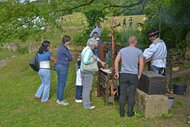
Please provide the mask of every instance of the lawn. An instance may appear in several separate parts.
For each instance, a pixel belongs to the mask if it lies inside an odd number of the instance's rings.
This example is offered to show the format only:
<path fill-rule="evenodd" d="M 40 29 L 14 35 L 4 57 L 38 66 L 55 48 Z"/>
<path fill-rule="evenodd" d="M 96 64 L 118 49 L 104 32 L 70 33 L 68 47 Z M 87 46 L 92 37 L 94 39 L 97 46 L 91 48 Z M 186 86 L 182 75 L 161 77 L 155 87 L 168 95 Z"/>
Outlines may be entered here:
<path fill-rule="evenodd" d="M 69 74 L 67 84 L 65 90 L 65 96 L 66 100 L 70 103 L 69 106 L 61 106 L 56 103 L 56 93 L 57 77 L 56 72 L 52 70 L 52 78 L 50 95 L 50 99 L 47 103 L 42 103 L 34 99 L 34 95 L 40 84 L 40 80 L 38 74 L 31 69 L 28 64 L 29 60 L 33 57 L 34 53 L 29 55 L 28 53 L 21 55 L 21 54 L 2 49 L 0 49 L 0 60 L 8 58 L 16 54 L 16 57 L 10 58 L 6 66 L 0 68 L 0 127 L 165 127 L 169 126 L 174 127 L 187 127 L 186 120 L 188 111 L 184 111 L 187 115 L 179 114 L 182 108 L 187 109 L 189 103 L 181 107 L 176 107 L 171 111 L 167 114 L 162 117 L 152 118 L 146 118 L 142 117 L 143 113 L 139 112 L 136 107 L 136 116 L 132 118 L 125 117 L 120 119 L 119 114 L 119 108 L 117 100 L 113 105 L 109 105 L 108 107 L 104 106 L 104 98 L 96 96 L 97 91 L 96 84 L 96 74 L 94 77 L 94 81 L 92 93 L 92 101 L 96 108 L 95 110 L 84 110 L 82 104 L 76 104 L 74 100 L 75 96 L 75 65 L 76 59 L 72 62 L 69 70 Z M 52 45 L 56 48 L 60 43 L 61 38 L 63 34 L 68 34 L 74 37 L 83 30 L 82 23 L 85 19 L 80 13 L 76 13 L 63 18 L 63 24 L 62 33 L 58 30 L 53 30 L 49 32 L 46 39 L 50 40 Z M 108 29 L 107 32 L 109 32 L 111 24 L 111 17 L 107 17 L 109 18 L 102 24 L 103 28 Z M 134 16 L 134 23 L 141 22 L 143 16 Z M 71 45 L 77 50 L 79 50 L 79 46 L 75 42 Z M 122 23 L 123 16 L 118 16 L 118 22 Z M 35 42 L 31 40 L 28 42 L 23 42 L 23 44 L 27 45 L 31 42 Z M 117 31 L 121 31 L 121 28 L 117 28 Z M 126 17 L 127 22 L 129 17 Z M 38 44 L 41 42 L 37 42 Z M 179 102 L 183 104 L 183 102 Z"/>
<path fill-rule="evenodd" d="M 56 99 L 56 86 L 57 82 L 56 75 L 55 71 L 52 70 L 52 79 L 50 96 L 50 100 L 46 103 L 42 103 L 34 99 L 34 95 L 36 91 L 40 84 L 40 80 L 38 74 L 32 70 L 28 67 L 28 62 L 31 58 L 33 54 L 27 54 L 23 55 L 19 55 L 11 60 L 6 66 L 0 69 L 0 81 L 0 95 L 1 99 L 0 106 L 0 123 L 1 127 L 38 127 L 36 126 L 45 127 L 106 127 L 145 127 L 141 123 L 141 118 L 136 117 L 132 118 L 120 118 L 118 112 L 118 102 L 105 108 L 103 98 L 95 96 L 96 91 L 96 87 L 95 83 L 92 93 L 92 101 L 96 108 L 95 110 L 84 110 L 82 104 L 77 104 L 74 102 L 75 88 L 75 62 L 72 62 L 69 72 L 68 82 L 65 91 L 65 96 L 66 100 L 70 103 L 69 106 L 61 106 L 55 103 Z"/>

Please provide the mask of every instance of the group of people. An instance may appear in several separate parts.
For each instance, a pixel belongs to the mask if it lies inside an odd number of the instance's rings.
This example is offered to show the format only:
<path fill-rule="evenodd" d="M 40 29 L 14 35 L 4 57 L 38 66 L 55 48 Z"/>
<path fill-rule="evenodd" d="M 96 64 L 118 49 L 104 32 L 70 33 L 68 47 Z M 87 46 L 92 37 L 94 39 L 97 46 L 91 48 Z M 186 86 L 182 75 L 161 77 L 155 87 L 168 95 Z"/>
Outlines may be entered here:
<path fill-rule="evenodd" d="M 49 51 L 50 47 L 50 42 L 48 41 L 43 41 L 37 53 L 40 68 L 38 73 L 40 77 L 41 80 L 41 84 L 37 91 L 35 95 L 35 99 L 42 101 L 40 102 L 44 102 L 48 101 L 49 97 L 50 88 L 51 76 L 50 65 L 50 61 L 53 61 L 55 65 L 54 69 L 57 73 L 58 80 L 57 89 L 57 98 L 56 103 L 65 106 L 69 104 L 69 103 L 65 101 L 64 94 L 64 90 L 66 85 L 68 74 L 68 70 L 70 63 L 73 59 L 68 48 L 66 47 L 70 44 L 71 40 L 71 37 L 67 35 L 64 35 L 62 39 L 62 43 L 59 47 L 57 51 L 57 58 L 53 57 L 51 52 Z M 79 56 L 78 59 L 76 66 L 76 97 L 75 102 L 79 103 L 83 102 L 84 109 L 93 109 L 96 107 L 91 104 L 90 99 L 90 92 L 92 88 L 93 76 L 94 72 L 86 71 L 83 70 L 83 65 L 85 64 L 89 64 L 93 63 L 97 61 L 98 62 L 103 66 L 105 66 L 105 62 L 101 61 L 96 55 L 95 56 L 93 50 L 97 48 L 98 44 L 98 42 L 96 38 L 92 37 L 87 41 L 87 45 L 83 50 Z"/>
<path fill-rule="evenodd" d="M 144 63 L 149 61 L 151 62 L 150 69 L 152 71 L 158 74 L 165 75 L 166 61 L 167 53 L 167 49 L 164 41 L 159 38 L 159 33 L 160 32 L 155 29 L 151 29 L 147 34 L 147 35 L 149 39 L 152 43 L 149 47 L 150 48 L 145 49 L 143 53 L 139 48 L 136 48 L 137 42 L 137 37 L 133 36 L 130 36 L 128 40 L 129 44 L 129 46 L 121 49 L 117 55 L 115 61 L 115 78 L 120 80 L 119 81 L 120 89 L 119 103 L 120 113 L 120 117 L 124 117 L 125 115 L 125 105 L 127 97 L 128 97 L 128 107 L 127 116 L 130 117 L 134 116 L 134 112 L 133 112 L 135 101 L 135 95 L 138 83 L 138 81 L 141 77 L 142 73 L 144 69 Z M 121 60 L 121 69 L 119 74 L 119 63 Z"/>
<path fill-rule="evenodd" d="M 54 68 L 57 73 L 58 80 L 57 89 L 57 98 L 56 102 L 59 104 L 64 105 L 68 105 L 69 103 L 65 101 L 64 96 L 64 87 L 65 89 L 68 74 L 68 70 L 69 66 L 70 63 L 73 59 L 67 47 L 70 43 L 71 41 L 71 37 L 67 35 L 64 35 L 62 39 L 62 43 L 59 47 L 57 51 L 57 59 L 54 57 L 53 57 L 51 52 L 49 51 L 50 47 L 50 42 L 48 41 L 44 41 L 42 42 L 38 52 L 37 54 L 38 56 L 39 64 L 40 68 L 38 73 L 42 82 L 35 95 L 35 99 L 42 101 L 40 102 L 44 102 L 48 101 L 49 97 L 50 87 L 51 77 L 50 64 L 50 60 L 54 62 L 55 64 Z"/>
<path fill-rule="evenodd" d="M 125 116 L 125 107 L 127 96 L 128 98 L 128 107 L 127 116 L 130 117 L 134 116 L 135 94 L 137 87 L 138 81 L 141 77 L 142 73 L 144 69 L 144 63 L 150 61 L 151 61 L 151 70 L 158 74 L 165 75 L 166 62 L 167 50 L 164 41 L 159 38 L 159 32 L 155 29 L 151 29 L 147 34 L 148 38 L 152 43 L 149 47 L 142 52 L 142 50 L 136 47 L 138 41 L 136 36 L 130 36 L 128 40 L 129 46 L 121 49 L 118 53 L 115 59 L 115 73 L 114 75 L 115 79 L 119 79 L 120 91 L 119 102 L 120 116 L 123 117 Z M 67 47 L 70 43 L 71 37 L 65 34 L 62 39 L 62 43 L 59 47 L 57 51 L 57 58 L 53 57 L 51 52 L 49 51 L 50 45 L 50 41 L 44 41 L 42 42 L 37 55 L 39 59 L 40 65 L 39 75 L 42 83 L 35 95 L 35 99 L 41 100 L 41 102 L 46 102 L 49 98 L 50 84 L 51 80 L 50 67 L 50 60 L 54 62 L 55 66 L 54 68 L 57 73 L 58 80 L 57 89 L 57 98 L 56 103 L 62 105 L 68 105 L 69 103 L 65 101 L 64 94 L 64 87 L 65 89 L 68 74 L 68 70 L 70 63 L 73 59 Z M 79 103 L 83 103 L 84 109 L 94 109 L 95 107 L 90 100 L 90 93 L 92 88 L 93 80 L 93 76 L 94 72 L 84 70 L 84 65 L 89 65 L 95 62 L 99 62 L 103 67 L 107 64 L 100 60 L 96 54 L 95 56 L 94 49 L 97 49 L 100 35 L 101 35 L 101 30 L 100 32 L 98 27 L 90 34 L 90 39 L 88 39 L 86 46 L 78 56 L 78 60 L 76 66 L 76 91 L 75 102 Z M 121 69 L 119 69 L 119 64 L 121 60 Z"/>
<path fill-rule="evenodd" d="M 133 17 L 130 17 L 128 21 L 129 21 L 129 23 L 128 27 L 130 31 L 132 31 L 133 19 Z M 123 24 L 122 27 L 125 28 L 127 27 L 126 18 L 126 16 L 123 20 Z"/>

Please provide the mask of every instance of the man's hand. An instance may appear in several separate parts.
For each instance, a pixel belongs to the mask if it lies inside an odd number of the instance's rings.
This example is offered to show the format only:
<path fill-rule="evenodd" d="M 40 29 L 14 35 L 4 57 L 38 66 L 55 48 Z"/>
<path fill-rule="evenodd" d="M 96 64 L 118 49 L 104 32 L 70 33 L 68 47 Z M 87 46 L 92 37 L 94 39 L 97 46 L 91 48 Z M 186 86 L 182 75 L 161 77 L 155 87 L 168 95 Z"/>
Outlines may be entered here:
<path fill-rule="evenodd" d="M 141 76 L 142 75 L 138 75 L 138 80 L 140 80 Z"/>

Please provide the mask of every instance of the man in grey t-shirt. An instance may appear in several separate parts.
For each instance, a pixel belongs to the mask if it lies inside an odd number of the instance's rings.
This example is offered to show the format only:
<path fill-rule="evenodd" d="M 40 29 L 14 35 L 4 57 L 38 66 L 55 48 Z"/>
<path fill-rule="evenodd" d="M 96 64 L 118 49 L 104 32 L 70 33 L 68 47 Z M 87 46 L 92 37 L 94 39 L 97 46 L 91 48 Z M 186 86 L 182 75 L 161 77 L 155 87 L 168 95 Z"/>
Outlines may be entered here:
<path fill-rule="evenodd" d="M 134 116 L 133 108 L 134 109 L 135 94 L 137 87 L 138 81 L 140 78 L 144 68 L 144 59 L 142 55 L 142 51 L 140 49 L 136 48 L 137 41 L 137 37 L 133 36 L 130 36 L 128 42 L 129 42 L 129 46 L 121 49 L 117 56 L 115 60 L 115 78 L 118 79 L 119 77 L 120 93 L 119 101 L 120 109 L 120 117 L 124 117 L 125 113 L 125 106 L 127 95 L 128 97 L 128 109 L 127 116 L 130 117 Z M 120 76 L 118 66 L 120 59 L 121 61 L 121 67 Z"/>

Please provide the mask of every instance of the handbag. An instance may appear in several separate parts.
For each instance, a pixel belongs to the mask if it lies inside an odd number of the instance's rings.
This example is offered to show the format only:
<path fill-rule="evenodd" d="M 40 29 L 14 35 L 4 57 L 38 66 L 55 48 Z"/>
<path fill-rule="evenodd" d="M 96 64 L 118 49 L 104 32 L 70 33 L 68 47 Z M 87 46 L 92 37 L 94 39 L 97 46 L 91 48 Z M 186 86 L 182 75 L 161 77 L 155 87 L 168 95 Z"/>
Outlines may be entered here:
<path fill-rule="evenodd" d="M 96 61 L 91 64 L 83 64 L 83 69 L 84 71 L 93 72 L 97 72 L 98 70 L 98 68 L 97 61 Z"/>
<path fill-rule="evenodd" d="M 33 70 L 38 72 L 40 67 L 39 66 L 39 62 L 37 52 L 35 55 L 29 63 L 30 66 Z"/>

